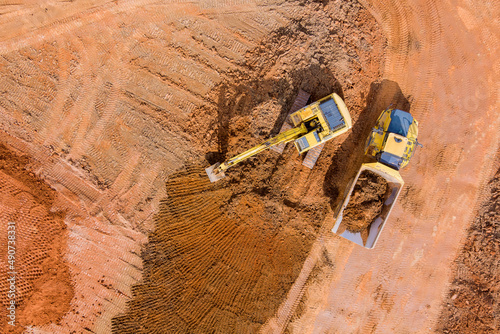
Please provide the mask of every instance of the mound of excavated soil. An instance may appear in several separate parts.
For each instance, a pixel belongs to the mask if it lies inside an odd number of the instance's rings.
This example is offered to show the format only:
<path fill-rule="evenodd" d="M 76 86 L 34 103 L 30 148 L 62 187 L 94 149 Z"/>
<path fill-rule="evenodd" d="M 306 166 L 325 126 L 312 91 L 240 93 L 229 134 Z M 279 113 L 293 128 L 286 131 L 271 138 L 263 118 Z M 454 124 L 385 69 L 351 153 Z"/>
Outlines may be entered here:
<path fill-rule="evenodd" d="M 361 173 L 355 185 L 348 204 L 344 211 L 344 214 L 342 222 L 346 224 L 346 229 L 354 233 L 363 231 L 380 215 L 388 188 L 388 183 L 384 178 L 370 171 L 366 170 Z"/>
<path fill-rule="evenodd" d="M 314 229 L 300 216 L 307 217 L 308 207 L 289 208 L 252 193 L 236 195 L 236 188 L 222 181 L 217 184 L 211 184 L 203 168 L 190 167 L 170 176 L 166 186 L 168 198 L 164 200 L 156 219 L 156 231 L 151 234 L 143 256 L 145 269 L 142 284 L 133 287 L 133 296 L 127 313 L 113 319 L 113 333 L 257 333 L 260 326 L 277 311 L 278 307 L 298 275 L 315 238 Z M 234 211 L 223 210 L 224 204 L 229 202 Z M 273 215 L 280 219 L 270 220 Z"/>
<path fill-rule="evenodd" d="M 50 212 L 56 192 L 46 183 L 27 170 L 26 166 L 29 162 L 29 157 L 16 155 L 0 143 L 0 229 L 0 289 L 0 333 L 21 333 L 26 326 L 36 326 L 58 321 L 69 309 L 69 304 L 74 294 L 71 283 L 69 269 L 63 257 L 63 252 L 65 248 L 67 231 L 61 214 Z M 15 326 L 9 326 L 6 311 L 12 300 L 16 301 Z M 10 295 L 10 285 L 7 280 L 15 277 L 15 296 Z M 16 234 L 7 234 L 7 226 L 16 226 L 8 230 L 14 230 Z M 15 257 L 7 261 L 8 252 Z M 15 242 L 8 245 L 8 239 Z M 14 235 L 14 239 L 7 238 Z"/>
<path fill-rule="evenodd" d="M 338 188 L 354 171 L 344 164 L 366 136 L 362 129 L 373 124 L 368 111 L 363 111 L 372 83 L 380 78 L 384 40 L 374 18 L 355 0 L 331 2 L 271 1 L 265 7 L 243 4 L 196 10 L 196 3 L 173 11 L 171 6 L 132 3 L 124 15 L 113 15 L 106 9 L 95 25 L 92 18 L 79 17 L 93 23 L 53 38 L 46 29 L 47 42 L 0 56 L 0 86 L 8 87 L 0 95 L 0 106 L 12 123 L 1 128 L 33 145 L 30 152 L 48 148 L 50 159 L 40 150 L 39 161 L 47 165 L 40 169 L 74 205 L 70 203 L 68 224 L 91 226 L 88 233 L 72 233 L 71 250 L 85 250 L 72 261 L 78 292 L 62 322 L 36 330 L 47 332 L 107 332 L 109 318 L 119 311 L 123 316 L 113 318 L 114 333 L 255 333 L 274 314 L 297 278 L 325 217 L 330 196 L 324 192 L 325 175 L 333 161 L 341 168 L 327 172 Z M 183 162 L 205 153 L 220 162 L 278 133 L 300 89 L 311 94 L 311 102 L 335 91 L 344 98 L 358 130 L 349 134 L 351 144 L 338 149 L 347 134 L 327 143 L 313 171 L 304 169 L 294 147 L 290 143 L 282 155 L 267 151 L 228 171 L 224 189 L 212 188 L 204 171 L 169 174 Z M 144 233 L 152 231 L 150 216 L 165 193 L 161 185 L 168 174 L 166 195 L 143 255 L 144 274 L 140 284 L 134 286 L 126 314 L 121 311 L 131 282 L 140 279 L 134 273 L 142 267 L 131 263 L 136 253 L 128 254 L 119 246 L 114 257 L 90 251 L 95 247 L 110 248 L 99 226 L 117 227 L 127 236 L 133 231 Z M 36 287 L 28 304 L 35 325 L 58 320 L 44 303 L 52 294 L 66 298 L 54 281 L 49 278 Z M 59 245 L 59 235 L 41 230 L 29 240 L 43 250 Z M 53 297 L 53 306 L 62 312 L 68 303 Z M 123 282 L 115 288 L 108 288 L 108 279 Z M 54 271 L 66 276 L 67 270 L 53 266 Z M 122 233 L 109 234 L 115 244 Z M 110 264 L 104 271 L 95 269 L 105 262 Z M 49 236 L 50 244 L 38 240 L 42 236 Z M 111 262 L 123 262 L 123 267 L 112 267 Z M 54 226 L 50 220 L 42 228 Z M 23 128 L 16 127 L 24 119 Z"/>
<path fill-rule="evenodd" d="M 133 296 L 125 313 L 113 318 L 113 333 L 256 333 L 266 321 L 274 315 L 298 276 L 325 217 L 330 196 L 323 193 L 323 184 L 334 153 L 341 145 L 332 140 L 325 147 L 313 173 L 304 169 L 292 144 L 280 155 L 268 150 L 227 171 L 225 179 L 211 185 L 203 169 L 191 167 L 169 176 L 166 186 L 167 195 L 155 220 L 155 228 L 142 255 L 144 266 L 143 283 L 133 287 Z M 366 68 L 361 77 L 359 65 L 377 58 L 375 23 L 355 1 L 345 1 L 341 7 L 310 3 L 297 7 L 292 24 L 275 31 L 246 54 L 243 66 L 238 70 L 225 73 L 223 81 L 208 94 L 213 103 L 193 113 L 192 125 L 187 131 L 201 143 L 212 143 L 207 159 L 212 164 L 235 155 L 278 133 L 300 89 L 311 93 L 311 102 L 335 91 L 348 100 L 352 119 L 357 119 L 364 103 L 364 92 L 369 91 L 369 85 L 378 75 L 378 66 Z M 357 50 L 357 42 L 349 39 L 349 25 L 335 21 L 335 16 L 350 22 L 362 22 L 367 49 Z M 330 178 L 337 180 L 348 170 L 354 174 L 355 170 L 343 168 L 338 172 L 330 172 Z M 360 143 L 365 135 L 361 130 L 351 141 Z M 373 124 L 369 117 L 363 117 L 356 124 Z M 344 149 L 349 154 L 358 147 L 350 146 Z M 341 84 L 347 76 L 356 82 Z M 340 156 L 335 162 L 343 163 Z"/>

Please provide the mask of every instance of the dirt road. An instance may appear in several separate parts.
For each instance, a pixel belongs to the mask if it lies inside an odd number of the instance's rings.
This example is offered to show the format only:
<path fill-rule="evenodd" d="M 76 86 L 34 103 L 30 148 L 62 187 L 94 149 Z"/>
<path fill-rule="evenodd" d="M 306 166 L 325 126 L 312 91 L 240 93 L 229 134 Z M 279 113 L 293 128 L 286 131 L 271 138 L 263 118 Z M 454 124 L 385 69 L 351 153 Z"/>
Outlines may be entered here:
<path fill-rule="evenodd" d="M 498 21 L 486 19 L 499 14 L 499 6 L 491 2 L 473 4 L 467 1 L 443 2 L 421 1 L 370 1 L 365 4 L 377 19 L 388 39 L 384 76 L 398 83 L 405 96 L 411 96 L 411 112 L 420 122 L 420 137 L 424 145 L 402 175 L 406 182 L 399 205 L 392 214 L 391 221 L 375 251 L 371 252 L 357 247 L 353 249 L 344 265 L 334 269 L 332 278 L 313 285 L 305 292 L 311 306 L 304 314 L 289 325 L 293 332 L 323 333 L 328 332 L 395 332 L 428 333 L 434 329 L 450 279 L 451 264 L 459 248 L 466 229 L 472 220 L 482 190 L 486 182 L 493 177 L 491 167 L 498 150 L 498 82 L 495 78 L 499 71 L 498 52 Z"/>
<path fill-rule="evenodd" d="M 426 332 L 435 329 L 452 270 L 452 263 L 488 180 L 499 144 L 498 87 L 498 21 L 499 7 L 492 2 L 446 1 L 304 1 L 92 1 L 1 3 L 0 10 L 0 141 L 11 159 L 24 159 L 21 168 L 28 176 L 16 179 L 3 171 L 0 193 L 3 207 L 22 202 L 12 196 L 12 187 L 22 189 L 36 211 L 29 219 L 46 219 L 56 226 L 63 220 L 66 228 L 54 230 L 57 247 L 38 256 L 47 259 L 47 272 L 20 280 L 33 303 L 20 302 L 16 332 L 41 333 L 91 332 L 136 331 L 142 325 L 204 333 L 216 324 L 223 333 L 242 328 L 271 333 L 386 332 Z M 402 174 L 407 184 L 375 251 L 359 249 L 328 232 L 333 225 L 331 211 L 361 161 L 360 150 L 368 131 L 383 108 L 391 103 L 409 110 L 420 123 L 420 138 L 424 145 Z M 288 147 L 280 157 L 270 151 L 232 171 L 221 190 L 193 180 L 177 190 L 171 186 L 187 166 L 208 164 L 236 153 L 277 132 L 299 89 L 310 92 L 313 100 L 335 91 L 344 97 L 355 123 L 351 132 L 326 145 L 313 172 L 302 166 L 300 158 Z M 49 274 L 51 267 L 61 274 L 51 277 L 66 294 L 60 308 L 29 318 L 58 293 L 51 284 L 45 295 L 39 278 Z M 156 316 L 141 324 L 140 309 L 160 309 L 163 296 L 168 296 L 172 322 Z M 28 177 L 50 186 L 51 201 L 38 200 Z M 212 204 L 196 215 L 200 203 L 175 192 L 198 192 L 201 200 L 216 196 Z M 31 220 L 12 215 L 1 218 L 2 226 L 14 219 L 25 228 Z M 19 241 L 26 246 L 37 242 L 36 234 L 24 233 Z M 177 207 L 193 214 L 187 218 L 178 216 Z M 199 300 L 198 313 L 192 311 L 192 300 Z"/>

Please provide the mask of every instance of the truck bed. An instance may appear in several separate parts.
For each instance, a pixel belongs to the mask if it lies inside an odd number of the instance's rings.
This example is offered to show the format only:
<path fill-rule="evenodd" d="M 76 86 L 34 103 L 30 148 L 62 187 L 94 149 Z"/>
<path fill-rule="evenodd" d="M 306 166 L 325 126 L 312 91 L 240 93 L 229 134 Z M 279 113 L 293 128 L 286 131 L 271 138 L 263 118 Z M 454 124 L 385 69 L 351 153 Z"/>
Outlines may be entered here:
<path fill-rule="evenodd" d="M 386 223 L 404 183 L 398 171 L 392 169 L 380 163 L 368 163 L 362 165 L 356 176 L 353 179 L 346 190 L 344 198 L 341 204 L 339 204 L 335 213 L 336 221 L 332 231 L 333 232 L 359 245 L 370 249 L 374 247 Z M 384 200 L 381 212 L 364 231 L 354 233 L 346 229 L 346 224 L 342 222 L 344 217 L 344 211 L 348 205 L 359 177 L 366 169 L 384 178 L 388 184 L 389 190 Z"/>

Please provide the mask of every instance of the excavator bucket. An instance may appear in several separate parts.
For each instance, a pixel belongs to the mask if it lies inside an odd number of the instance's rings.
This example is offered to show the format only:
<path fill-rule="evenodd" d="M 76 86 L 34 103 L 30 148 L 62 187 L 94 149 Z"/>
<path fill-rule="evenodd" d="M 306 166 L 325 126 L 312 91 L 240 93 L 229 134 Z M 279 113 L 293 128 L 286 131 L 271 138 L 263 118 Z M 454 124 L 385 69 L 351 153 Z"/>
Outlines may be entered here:
<path fill-rule="evenodd" d="M 216 172 L 216 170 L 220 165 L 219 161 L 218 163 L 215 164 L 205 169 L 206 172 L 209 178 L 212 183 L 217 181 L 225 177 L 225 173 L 222 171 Z"/>
<path fill-rule="evenodd" d="M 299 153 L 304 153 L 349 130 L 352 126 L 351 118 L 346 106 L 341 97 L 333 93 L 307 106 L 301 108 L 290 115 L 293 125 L 290 129 L 280 133 L 276 136 L 225 161 L 219 165 L 216 164 L 206 169 L 207 174 L 211 182 L 215 182 L 225 177 L 224 171 L 240 162 L 245 160 L 263 151 L 279 145 L 285 143 L 293 141 Z M 321 148 L 312 153 L 306 160 L 306 164 L 309 168 L 313 167 L 321 151 Z M 306 102 L 309 94 L 301 92 L 301 99 L 296 100 L 297 104 Z M 282 147 L 277 151 L 282 153 Z"/>

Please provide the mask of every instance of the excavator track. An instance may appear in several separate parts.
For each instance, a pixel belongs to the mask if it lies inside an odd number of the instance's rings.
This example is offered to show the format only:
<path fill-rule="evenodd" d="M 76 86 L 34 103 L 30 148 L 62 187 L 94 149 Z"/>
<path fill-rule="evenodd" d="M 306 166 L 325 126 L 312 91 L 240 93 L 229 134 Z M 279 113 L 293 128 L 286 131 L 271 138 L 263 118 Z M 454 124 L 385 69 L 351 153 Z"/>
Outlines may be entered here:
<path fill-rule="evenodd" d="M 311 169 L 314 167 L 325 144 L 326 143 L 323 143 L 313 148 L 306 153 L 306 156 L 302 163 L 302 165 L 307 167 Z"/>

